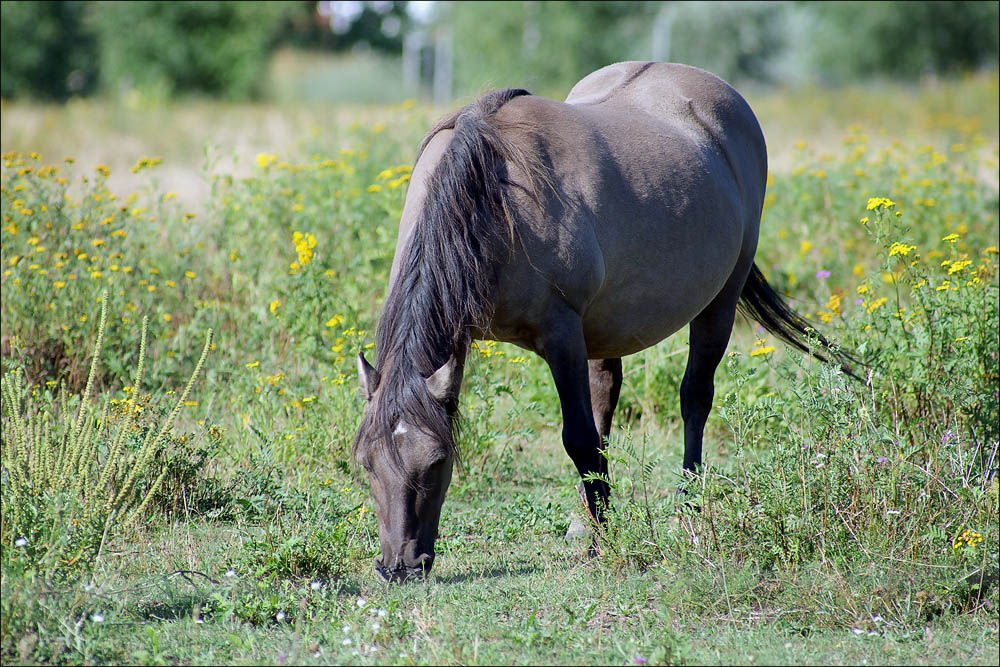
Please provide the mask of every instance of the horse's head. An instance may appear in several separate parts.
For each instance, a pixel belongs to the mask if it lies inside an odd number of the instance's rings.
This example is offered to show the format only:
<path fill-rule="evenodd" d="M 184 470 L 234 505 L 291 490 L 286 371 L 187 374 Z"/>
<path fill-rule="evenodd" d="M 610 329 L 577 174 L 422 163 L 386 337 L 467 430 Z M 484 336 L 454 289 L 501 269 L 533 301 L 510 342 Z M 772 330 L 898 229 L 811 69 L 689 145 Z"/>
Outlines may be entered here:
<path fill-rule="evenodd" d="M 400 391 L 400 387 L 385 388 L 380 373 L 358 354 L 359 381 L 369 405 L 356 439 L 355 454 L 357 461 L 368 473 L 376 508 L 382 556 L 375 561 L 376 571 L 387 581 L 399 582 L 424 576 L 431 569 L 441 509 L 452 475 L 454 456 L 451 422 L 457 407 L 457 395 L 462 371 L 454 357 L 430 376 Z M 383 392 L 394 392 L 392 401 Z"/>

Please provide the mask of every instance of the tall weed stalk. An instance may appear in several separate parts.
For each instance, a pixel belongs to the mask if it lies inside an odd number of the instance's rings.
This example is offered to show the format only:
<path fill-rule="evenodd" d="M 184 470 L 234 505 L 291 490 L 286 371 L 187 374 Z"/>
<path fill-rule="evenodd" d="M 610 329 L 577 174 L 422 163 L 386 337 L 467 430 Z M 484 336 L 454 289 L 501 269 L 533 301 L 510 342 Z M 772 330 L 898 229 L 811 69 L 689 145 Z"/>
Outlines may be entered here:
<path fill-rule="evenodd" d="M 158 426 L 143 418 L 150 397 L 143 397 L 140 390 L 145 369 L 147 321 L 143 320 L 139 357 L 130 392 L 132 397 L 119 402 L 107 396 L 97 403 L 93 401 L 94 381 L 106 332 L 108 301 L 105 291 L 86 387 L 80 396 L 70 396 L 63 385 L 55 394 L 26 386 L 22 374 L 14 370 L 3 376 L 3 441 L 2 460 L 3 510 L 0 514 L 3 526 L 3 549 L 16 559 L 20 550 L 28 560 L 50 573 L 78 566 L 92 566 L 108 536 L 134 527 L 148 515 L 150 504 L 172 471 L 164 455 L 173 428 L 209 353 L 212 335 L 210 329 L 197 364 L 175 405 Z"/>

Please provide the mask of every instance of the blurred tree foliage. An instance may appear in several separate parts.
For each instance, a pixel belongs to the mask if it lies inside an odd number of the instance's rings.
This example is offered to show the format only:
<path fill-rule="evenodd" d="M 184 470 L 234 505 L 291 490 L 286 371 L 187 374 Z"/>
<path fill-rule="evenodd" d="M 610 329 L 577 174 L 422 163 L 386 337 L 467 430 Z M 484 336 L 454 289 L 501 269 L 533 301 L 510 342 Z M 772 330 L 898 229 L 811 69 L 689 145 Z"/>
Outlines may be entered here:
<path fill-rule="evenodd" d="M 614 61 L 649 58 L 656 52 L 668 59 L 704 67 L 730 80 L 837 82 L 883 76 L 907 78 L 986 66 L 997 68 L 1000 48 L 1000 2 L 636 2 L 547 2 L 519 0 L 511 2 L 438 2 L 430 32 L 443 31 L 451 46 L 455 92 L 468 95 L 490 87 L 518 84 L 541 94 L 562 95 L 582 76 Z M 0 94 L 5 98 L 24 96 L 56 100 L 93 92 L 99 85 L 109 92 L 136 89 L 157 98 L 189 93 L 246 100 L 260 94 L 268 59 L 276 46 L 337 51 L 360 48 L 399 54 L 408 30 L 415 29 L 402 0 L 323 2 L 297 0 L 290 2 L 3 2 L 0 53 Z"/>
<path fill-rule="evenodd" d="M 163 99 L 178 94 L 197 94 L 232 99 L 250 99 L 259 95 L 269 57 L 276 46 L 285 45 L 306 49 L 342 50 L 358 46 L 399 54 L 408 20 L 405 1 L 357 2 L 348 22 L 338 32 L 318 13 L 316 1 L 298 0 L 291 2 L 167 2 L 145 1 L 113 2 L 46 2 L 4 1 L 0 6 L 2 13 L 2 43 L 0 47 L 0 94 L 5 98 L 26 96 L 47 100 L 65 100 L 71 96 L 92 93 L 99 84 L 109 91 L 136 89 L 148 97 Z M 396 30 L 384 31 L 387 17 L 396 22 Z"/>
<path fill-rule="evenodd" d="M 284 24 L 277 30 L 282 44 L 305 50 L 323 50 L 340 51 L 359 47 L 398 55 L 402 51 L 403 38 L 411 22 L 406 10 L 407 2 L 400 0 L 385 0 L 381 2 L 325 3 L 312 0 L 296 0 L 284 18 Z M 338 4 L 352 4 L 351 11 L 333 11 Z M 385 26 L 394 24 L 394 29 L 387 30 Z"/>
<path fill-rule="evenodd" d="M 258 93 L 276 31 L 286 13 L 294 5 L 281 3 L 207 2 L 142 2 L 100 2 L 93 6 L 88 18 L 97 38 L 101 79 L 106 84 L 121 84 L 165 97 L 179 91 L 236 99 L 252 98 Z"/>
<path fill-rule="evenodd" d="M 815 66 L 829 79 L 843 80 L 881 75 L 909 78 L 929 73 L 945 74 L 989 64 L 996 68 L 1000 41 L 1000 3 L 994 1 L 914 2 L 864 2 L 808 3 L 823 29 L 814 43 Z"/>
<path fill-rule="evenodd" d="M 781 79 L 780 58 L 795 43 L 790 40 L 788 27 L 790 7 L 782 3 L 726 1 L 727 2 L 661 3 L 670 19 L 669 60 L 698 66 L 731 81 L 747 79 L 771 83 Z"/>
<path fill-rule="evenodd" d="M 634 1 L 612 2 L 487 2 L 442 3 L 438 20 L 449 27 L 453 44 L 453 70 L 457 91 L 467 93 L 475 93 L 486 87 L 519 86 L 543 94 L 548 91 L 565 90 L 585 74 L 613 62 L 633 58 L 648 58 L 646 51 L 635 49 L 636 41 L 645 37 L 648 22 L 657 10 L 656 3 Z"/>
<path fill-rule="evenodd" d="M 5 98 L 27 93 L 42 99 L 63 100 L 73 95 L 86 94 L 92 90 L 96 82 L 95 41 L 82 22 L 87 3 L 75 1 L 58 2 L 47 1 L 43 2 L 0 2 L 0 95 Z"/>
<path fill-rule="evenodd" d="M 659 47 L 668 60 L 700 66 L 728 79 L 770 82 L 817 80 L 831 83 L 882 76 L 901 78 L 998 65 L 1000 3 L 994 2 L 715 2 L 524 2 L 444 3 L 438 12 L 437 23 L 450 29 L 453 43 L 455 88 L 466 95 L 490 86 L 521 85 L 543 92 L 565 91 L 586 74 L 607 64 L 628 59 L 648 60 Z"/>

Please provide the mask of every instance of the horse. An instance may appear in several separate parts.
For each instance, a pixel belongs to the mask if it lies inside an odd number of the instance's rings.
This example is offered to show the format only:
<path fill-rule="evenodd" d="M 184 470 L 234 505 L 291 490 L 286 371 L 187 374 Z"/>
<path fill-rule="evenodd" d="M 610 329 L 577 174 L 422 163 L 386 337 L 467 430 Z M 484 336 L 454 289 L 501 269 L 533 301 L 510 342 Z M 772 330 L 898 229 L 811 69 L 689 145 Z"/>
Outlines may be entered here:
<path fill-rule="evenodd" d="M 726 350 L 738 309 L 793 347 L 836 361 L 849 373 L 849 358 L 821 336 L 774 291 L 754 262 L 767 177 L 767 156 L 763 132 L 747 101 L 729 85 L 709 72 L 677 63 L 625 62 L 604 67 L 575 84 L 564 103 L 533 95 L 522 89 L 494 90 L 445 118 L 429 131 L 419 148 L 401 216 L 385 304 L 376 331 L 377 365 L 357 355 L 359 383 L 367 405 L 354 442 L 353 457 L 367 471 L 376 507 L 381 553 L 374 565 L 383 579 L 396 582 L 425 576 L 431 569 L 442 506 L 458 453 L 455 433 L 464 363 L 473 340 L 503 340 L 536 353 L 548 364 L 561 404 L 563 446 L 579 472 L 589 515 L 602 522 L 608 505 L 607 462 L 601 451 L 610 432 L 622 382 L 622 357 L 648 348 L 688 324 L 690 345 L 679 397 L 684 427 L 683 470 L 696 474 L 701 465 L 703 430 L 713 402 L 714 373 Z"/>

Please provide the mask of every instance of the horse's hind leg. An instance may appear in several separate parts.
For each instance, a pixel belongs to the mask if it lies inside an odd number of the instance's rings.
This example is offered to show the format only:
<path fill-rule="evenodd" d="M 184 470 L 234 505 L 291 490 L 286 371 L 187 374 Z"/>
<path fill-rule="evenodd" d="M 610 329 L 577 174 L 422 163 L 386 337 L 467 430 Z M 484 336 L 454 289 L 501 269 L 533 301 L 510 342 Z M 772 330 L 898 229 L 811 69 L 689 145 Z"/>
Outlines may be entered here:
<path fill-rule="evenodd" d="M 703 432 L 714 399 L 714 373 L 725 353 L 734 324 L 738 300 L 746 277 L 746 272 L 735 273 L 719 295 L 696 317 L 691 322 L 689 328 L 689 353 L 687 365 L 680 389 L 681 412 L 684 424 L 684 438 L 685 446 L 683 467 L 685 471 L 698 472 L 702 462 Z"/>

